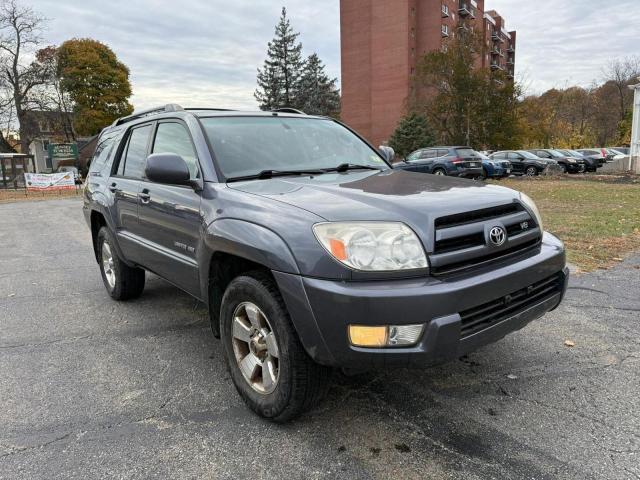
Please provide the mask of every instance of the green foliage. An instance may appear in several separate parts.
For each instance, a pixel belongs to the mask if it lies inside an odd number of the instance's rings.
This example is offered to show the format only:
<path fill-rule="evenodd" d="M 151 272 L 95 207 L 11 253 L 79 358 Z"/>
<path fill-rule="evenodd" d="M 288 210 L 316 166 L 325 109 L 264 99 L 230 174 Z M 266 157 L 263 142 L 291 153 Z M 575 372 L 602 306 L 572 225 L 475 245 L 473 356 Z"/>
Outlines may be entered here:
<path fill-rule="evenodd" d="M 404 157 L 416 150 L 434 145 L 435 141 L 434 135 L 425 117 L 414 112 L 411 112 L 400 120 L 397 128 L 389 140 L 389 146 L 394 149 L 397 155 Z"/>
<path fill-rule="evenodd" d="M 293 31 L 284 7 L 279 22 L 275 28 L 275 38 L 268 44 L 267 57 L 262 68 L 258 69 L 257 80 L 258 86 L 254 94 L 261 110 L 271 110 L 287 107 L 299 109 L 311 114 L 337 116 L 340 108 L 340 95 L 337 85 L 337 79 L 330 79 L 325 71 L 325 67 L 316 52 L 309 56 L 305 61 L 302 57 L 302 44 L 298 41 L 299 33 Z"/>
<path fill-rule="evenodd" d="M 271 110 L 283 107 L 297 107 L 296 99 L 303 68 L 302 45 L 298 40 L 299 33 L 293 31 L 289 20 L 286 14 L 286 8 L 283 7 L 280 20 L 275 29 L 275 38 L 268 45 L 267 58 L 262 69 L 258 69 L 257 81 L 258 87 L 254 94 L 262 110 Z"/>
<path fill-rule="evenodd" d="M 340 94 L 336 85 L 337 79 L 330 79 L 325 72 L 325 67 L 316 53 L 314 53 L 306 60 L 300 80 L 296 102 L 300 109 L 309 114 L 320 115 L 336 115 L 340 108 Z"/>
<path fill-rule="evenodd" d="M 58 48 L 58 68 L 57 73 L 61 88 L 71 99 L 75 116 L 76 131 L 81 135 L 94 135 L 118 118 L 129 114 L 134 110 L 129 101 L 132 92 L 129 80 L 129 69 L 118 60 L 114 52 L 106 45 L 91 39 L 73 39 L 65 42 Z"/>
<path fill-rule="evenodd" d="M 436 132 L 439 142 L 446 144 L 468 145 L 480 149 L 504 149 L 517 147 L 520 141 L 520 124 L 517 117 L 518 96 L 520 95 L 520 87 L 501 72 L 491 72 L 487 69 L 480 69 L 475 67 L 482 52 L 482 39 L 477 35 L 470 32 L 458 36 L 447 43 L 446 49 L 431 52 L 425 55 L 420 62 L 415 80 L 415 96 L 412 100 L 413 108 L 425 115 Z"/>

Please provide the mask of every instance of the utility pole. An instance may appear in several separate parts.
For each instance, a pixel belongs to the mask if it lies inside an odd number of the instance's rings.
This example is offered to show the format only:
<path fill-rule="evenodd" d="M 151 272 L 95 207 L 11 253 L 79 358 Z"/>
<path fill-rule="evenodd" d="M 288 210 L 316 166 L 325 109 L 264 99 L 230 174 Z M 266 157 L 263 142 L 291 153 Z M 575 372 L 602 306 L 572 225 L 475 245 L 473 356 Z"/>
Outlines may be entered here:
<path fill-rule="evenodd" d="M 628 87 L 634 91 L 633 114 L 630 151 L 630 170 L 640 175 L 640 83 Z M 639 76 L 637 80 L 640 80 Z"/>

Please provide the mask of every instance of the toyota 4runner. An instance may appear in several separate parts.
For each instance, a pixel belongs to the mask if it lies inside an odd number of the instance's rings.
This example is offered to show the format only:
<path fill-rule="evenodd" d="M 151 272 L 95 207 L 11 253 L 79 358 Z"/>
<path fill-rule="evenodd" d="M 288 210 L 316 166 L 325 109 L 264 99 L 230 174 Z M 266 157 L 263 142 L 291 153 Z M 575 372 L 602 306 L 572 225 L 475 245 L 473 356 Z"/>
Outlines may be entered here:
<path fill-rule="evenodd" d="M 185 109 L 175 104 L 121 118 L 101 133 L 84 190 L 84 212 L 92 233 L 95 254 L 106 290 L 116 300 L 133 299 L 143 292 L 146 270 L 166 279 L 208 306 L 213 334 L 220 338 L 233 383 L 249 407 L 262 416 L 284 422 L 311 407 L 327 389 L 331 368 L 422 367 L 452 360 L 505 336 L 560 305 L 568 280 L 563 242 L 544 231 L 539 212 L 530 197 L 510 189 L 462 179 L 391 169 L 388 149 L 377 150 L 350 129 L 334 119 L 311 116 L 289 109 L 255 113 L 206 109 Z"/>

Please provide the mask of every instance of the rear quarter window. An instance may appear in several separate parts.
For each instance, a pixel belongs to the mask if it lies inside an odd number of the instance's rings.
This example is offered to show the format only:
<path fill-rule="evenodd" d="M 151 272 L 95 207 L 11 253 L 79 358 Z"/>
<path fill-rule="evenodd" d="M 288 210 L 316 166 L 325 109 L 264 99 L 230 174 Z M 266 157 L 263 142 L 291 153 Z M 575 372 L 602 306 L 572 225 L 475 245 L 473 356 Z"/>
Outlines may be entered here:
<path fill-rule="evenodd" d="M 100 139 L 90 163 L 89 172 L 100 172 L 112 165 L 114 148 L 117 143 L 115 136 L 110 136 Z"/>
<path fill-rule="evenodd" d="M 478 156 L 476 152 L 472 149 L 468 148 L 464 148 L 460 149 L 456 149 L 456 152 L 458 156 L 463 157 L 476 157 Z"/>

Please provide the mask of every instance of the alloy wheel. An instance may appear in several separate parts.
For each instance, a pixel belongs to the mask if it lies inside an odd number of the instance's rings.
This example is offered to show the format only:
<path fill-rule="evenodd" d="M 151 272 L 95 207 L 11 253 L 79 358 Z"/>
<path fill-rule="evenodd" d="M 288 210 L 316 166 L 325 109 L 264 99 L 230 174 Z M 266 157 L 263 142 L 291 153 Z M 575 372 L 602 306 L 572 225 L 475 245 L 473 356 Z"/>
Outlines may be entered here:
<path fill-rule="evenodd" d="M 537 169 L 534 167 L 528 167 L 526 170 L 526 175 L 529 176 L 535 176 L 537 173 Z"/>
<path fill-rule="evenodd" d="M 234 355 L 238 366 L 245 380 L 257 393 L 268 394 L 274 391 L 278 383 L 279 375 L 279 351 L 277 341 L 272 328 L 265 314 L 254 304 L 250 302 L 243 302 L 235 308 L 232 321 L 232 340 Z"/>
<path fill-rule="evenodd" d="M 114 268 L 114 261 L 113 254 L 109 245 L 107 242 L 103 242 L 101 251 L 102 259 L 102 266 L 105 277 L 110 288 L 113 289 L 115 286 L 116 280 L 116 276 Z"/>

